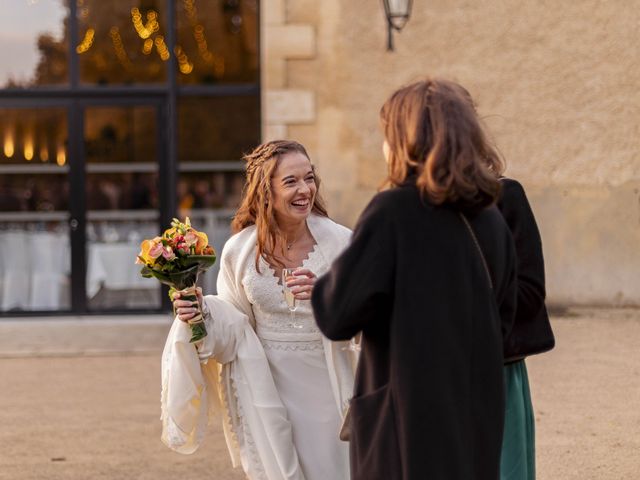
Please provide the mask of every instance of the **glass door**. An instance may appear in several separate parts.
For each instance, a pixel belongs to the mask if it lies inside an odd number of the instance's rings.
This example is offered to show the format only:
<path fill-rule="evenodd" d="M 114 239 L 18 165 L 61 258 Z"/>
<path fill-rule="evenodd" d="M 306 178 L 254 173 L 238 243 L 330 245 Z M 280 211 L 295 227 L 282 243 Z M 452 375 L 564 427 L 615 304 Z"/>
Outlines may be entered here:
<path fill-rule="evenodd" d="M 68 110 L 64 105 L 44 107 L 40 103 L 29 102 L 14 106 L 0 106 L 0 313 L 32 312 L 71 309 L 70 277 L 71 273 L 70 257 L 69 198 L 70 186 L 68 176 Z"/>
<path fill-rule="evenodd" d="M 160 207 L 159 174 L 160 156 L 164 150 L 160 134 L 161 120 L 159 104 L 112 104 L 85 105 L 83 109 L 83 154 L 85 167 L 86 231 L 86 274 L 85 289 L 87 311 L 157 310 L 161 308 L 161 290 L 157 280 L 140 277 L 140 265 L 135 264 L 141 240 L 160 235 Z"/>

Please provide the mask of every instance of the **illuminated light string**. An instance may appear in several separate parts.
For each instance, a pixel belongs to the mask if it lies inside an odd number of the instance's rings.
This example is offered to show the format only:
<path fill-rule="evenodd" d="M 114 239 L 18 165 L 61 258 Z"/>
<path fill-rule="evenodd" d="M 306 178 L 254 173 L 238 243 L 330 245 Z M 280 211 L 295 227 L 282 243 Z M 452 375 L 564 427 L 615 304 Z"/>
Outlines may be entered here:
<path fill-rule="evenodd" d="M 193 65 L 188 59 L 187 55 L 179 45 L 177 45 L 174 50 L 175 53 L 178 60 L 180 72 L 184 74 L 190 74 L 193 70 Z"/>
<path fill-rule="evenodd" d="M 188 19 L 189 19 L 192 26 L 196 24 L 197 22 L 197 9 L 195 5 L 195 0 L 183 0 L 184 9 Z"/>
<path fill-rule="evenodd" d="M 198 22 L 198 15 L 197 8 L 194 0 L 183 0 L 184 9 L 189 22 L 193 28 L 193 34 L 197 44 L 199 54 L 206 64 L 214 66 L 214 71 L 219 77 L 224 71 L 224 61 L 220 62 L 213 53 L 209 51 L 208 44 L 206 39 L 204 26 Z"/>
<path fill-rule="evenodd" d="M 214 64 L 215 60 L 215 56 L 209 51 L 203 25 L 199 24 L 194 26 L 194 37 L 196 41 L 198 48 L 199 54 L 206 64 L 210 65 Z"/>
<path fill-rule="evenodd" d="M 87 52 L 92 46 L 95 35 L 95 30 L 92 28 L 88 28 L 81 43 L 76 47 L 76 53 L 81 54 Z"/>
<path fill-rule="evenodd" d="M 154 42 L 156 46 L 156 48 L 160 57 L 163 61 L 167 61 L 170 57 L 170 53 L 168 49 L 164 40 L 163 36 L 159 35 L 157 37 L 156 35 Z"/>
<path fill-rule="evenodd" d="M 49 159 L 49 154 L 48 149 L 46 146 L 42 146 L 40 150 L 40 158 L 43 163 L 47 162 Z"/>
<path fill-rule="evenodd" d="M 118 27 L 114 26 L 110 30 L 110 34 L 115 51 L 117 57 L 120 62 L 126 69 L 130 69 L 133 65 L 126 52 L 119 31 Z"/>
<path fill-rule="evenodd" d="M 153 10 L 148 11 L 146 15 L 147 17 L 147 21 L 146 26 L 142 20 L 142 15 L 137 7 L 131 9 L 132 22 L 136 31 L 141 39 L 147 39 L 154 33 L 158 32 L 160 27 L 157 20 L 158 14 Z"/>
<path fill-rule="evenodd" d="M 151 38 L 147 38 L 144 42 L 142 49 L 143 54 L 147 55 L 151 54 L 153 48 L 154 42 Z"/>

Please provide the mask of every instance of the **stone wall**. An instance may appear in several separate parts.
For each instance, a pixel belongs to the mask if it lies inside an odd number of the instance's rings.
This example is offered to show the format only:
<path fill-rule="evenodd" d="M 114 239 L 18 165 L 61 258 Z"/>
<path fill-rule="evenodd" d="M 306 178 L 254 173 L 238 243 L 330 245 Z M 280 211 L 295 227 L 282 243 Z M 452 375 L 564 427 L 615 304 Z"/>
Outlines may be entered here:
<path fill-rule="evenodd" d="M 404 31 L 395 36 L 396 52 L 386 52 L 386 27 L 381 1 L 373 0 L 269 0 L 262 2 L 265 139 L 283 135 L 304 142 L 318 166 L 332 216 L 351 226 L 385 175 L 377 111 L 394 88 L 429 74 L 460 81 L 474 96 L 491 134 L 508 163 L 507 174 L 520 180 L 526 188 L 543 234 L 550 304 L 640 305 L 640 48 L 639 44 L 640 0 L 624 0 L 572 2 L 521 0 L 446 0 L 414 1 L 413 14 Z"/>

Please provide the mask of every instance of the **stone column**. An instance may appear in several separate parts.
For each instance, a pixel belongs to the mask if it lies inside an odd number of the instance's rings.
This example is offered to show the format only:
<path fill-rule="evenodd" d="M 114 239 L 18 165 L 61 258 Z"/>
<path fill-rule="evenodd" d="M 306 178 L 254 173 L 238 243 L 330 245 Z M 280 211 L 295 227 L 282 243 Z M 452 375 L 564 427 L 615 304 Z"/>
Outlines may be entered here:
<path fill-rule="evenodd" d="M 315 95 L 313 91 L 291 88 L 287 73 L 287 61 L 291 59 L 302 60 L 316 58 L 316 35 L 312 25 L 287 23 L 286 14 L 286 0 L 263 0 L 261 7 L 261 34 L 262 94 L 262 123 L 263 141 L 287 138 L 289 133 L 288 126 L 296 124 L 313 124 L 316 118 Z"/>

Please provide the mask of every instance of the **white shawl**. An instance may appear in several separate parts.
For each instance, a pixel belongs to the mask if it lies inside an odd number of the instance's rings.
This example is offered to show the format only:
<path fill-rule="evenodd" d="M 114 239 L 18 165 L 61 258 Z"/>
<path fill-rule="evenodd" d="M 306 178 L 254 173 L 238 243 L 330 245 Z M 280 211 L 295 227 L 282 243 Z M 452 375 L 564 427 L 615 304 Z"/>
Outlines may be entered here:
<path fill-rule="evenodd" d="M 189 326 L 175 319 L 165 345 L 162 361 L 162 440 L 170 449 L 187 454 L 195 452 L 203 437 L 205 428 L 215 409 L 218 394 L 223 406 L 223 426 L 233 466 L 241 465 L 250 479 L 265 478 L 272 480 L 304 480 L 293 442 L 291 425 L 287 418 L 286 410 L 277 392 L 264 350 L 255 332 L 255 321 L 250 303 L 242 285 L 243 274 L 249 262 L 255 261 L 256 227 L 248 227 L 228 240 L 221 255 L 221 265 L 217 284 L 218 296 L 205 296 L 207 336 L 197 350 L 189 343 L 190 333 Z M 332 342 L 323 337 L 325 355 L 337 409 L 342 414 L 352 393 L 356 360 L 354 353 L 346 347 L 347 342 Z M 350 237 L 349 230 L 324 217 L 312 215 L 307 219 L 307 224 L 328 266 L 347 245 Z"/>

